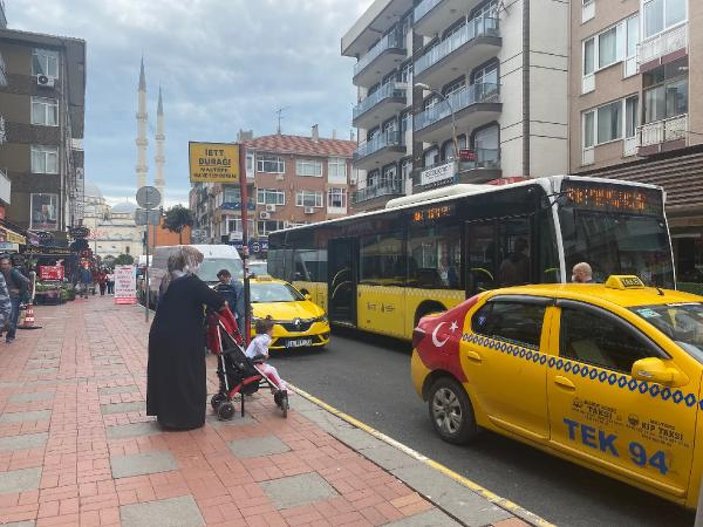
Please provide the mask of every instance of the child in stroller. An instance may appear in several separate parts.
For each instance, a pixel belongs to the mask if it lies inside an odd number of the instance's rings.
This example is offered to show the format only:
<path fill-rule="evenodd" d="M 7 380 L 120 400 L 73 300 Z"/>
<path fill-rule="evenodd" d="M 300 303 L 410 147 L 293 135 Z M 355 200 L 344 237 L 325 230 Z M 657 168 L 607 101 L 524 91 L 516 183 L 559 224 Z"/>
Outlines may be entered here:
<path fill-rule="evenodd" d="M 271 317 L 268 315 L 266 319 L 257 320 L 255 328 L 257 335 L 250 343 L 245 352 L 247 357 L 252 361 L 259 371 L 263 373 L 269 381 L 274 395 L 275 401 L 279 406 L 283 398 L 287 399 L 287 386 L 284 380 L 280 377 L 276 368 L 266 362 L 269 357 L 269 347 L 272 340 L 272 335 L 274 324 Z"/>
<path fill-rule="evenodd" d="M 262 381 L 269 385 L 273 394 L 276 404 L 282 411 L 285 418 L 289 407 L 286 386 L 273 367 L 263 363 L 253 361 L 248 357 L 243 348 L 244 341 L 238 329 L 236 321 L 231 311 L 227 308 L 218 312 L 209 310 L 207 316 L 207 346 L 210 351 L 218 356 L 218 375 L 220 387 L 218 393 L 211 398 L 211 404 L 220 420 L 230 420 L 234 414 L 233 398 L 236 394 L 240 394 L 241 407 L 241 415 L 244 415 L 245 395 L 251 395 L 257 391 Z M 272 368 L 276 375 L 270 374 Z"/>

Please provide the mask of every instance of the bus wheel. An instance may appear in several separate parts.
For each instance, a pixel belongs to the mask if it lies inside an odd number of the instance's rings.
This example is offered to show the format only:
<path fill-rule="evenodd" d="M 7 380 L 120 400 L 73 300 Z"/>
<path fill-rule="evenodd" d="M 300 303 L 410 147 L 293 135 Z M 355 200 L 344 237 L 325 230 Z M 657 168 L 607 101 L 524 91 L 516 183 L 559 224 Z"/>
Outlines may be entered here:
<path fill-rule="evenodd" d="M 434 382 L 429 390 L 428 405 L 429 415 L 435 430 L 444 441 L 454 444 L 464 444 L 469 442 L 477 435 L 478 431 L 472 406 L 468 396 L 462 385 L 450 377 L 441 377 Z"/>
<path fill-rule="evenodd" d="M 446 311 L 447 309 L 445 306 L 437 302 L 428 302 L 420 305 L 415 313 L 414 326 L 416 328 L 421 318 L 429 314 L 438 313 Z"/>

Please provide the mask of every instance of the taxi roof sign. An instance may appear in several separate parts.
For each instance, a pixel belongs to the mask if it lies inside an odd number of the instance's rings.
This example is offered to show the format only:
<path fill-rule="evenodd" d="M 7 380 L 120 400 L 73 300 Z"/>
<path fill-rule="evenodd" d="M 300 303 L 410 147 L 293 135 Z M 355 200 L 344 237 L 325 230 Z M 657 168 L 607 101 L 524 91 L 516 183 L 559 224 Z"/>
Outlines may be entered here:
<path fill-rule="evenodd" d="M 641 289 L 645 288 L 645 285 L 640 278 L 635 275 L 612 275 L 607 280 L 605 284 L 607 288 L 623 290 L 628 289 Z"/>

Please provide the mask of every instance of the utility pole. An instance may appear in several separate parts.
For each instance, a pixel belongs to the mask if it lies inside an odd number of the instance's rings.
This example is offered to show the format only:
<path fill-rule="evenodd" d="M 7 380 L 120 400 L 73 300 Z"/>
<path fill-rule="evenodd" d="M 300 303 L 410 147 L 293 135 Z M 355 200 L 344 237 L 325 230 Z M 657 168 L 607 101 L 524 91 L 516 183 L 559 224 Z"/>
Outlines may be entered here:
<path fill-rule="evenodd" d="M 281 136 L 282 130 L 281 123 L 283 116 L 283 112 L 289 107 L 282 107 L 278 109 L 274 112 L 277 114 L 277 134 Z"/>

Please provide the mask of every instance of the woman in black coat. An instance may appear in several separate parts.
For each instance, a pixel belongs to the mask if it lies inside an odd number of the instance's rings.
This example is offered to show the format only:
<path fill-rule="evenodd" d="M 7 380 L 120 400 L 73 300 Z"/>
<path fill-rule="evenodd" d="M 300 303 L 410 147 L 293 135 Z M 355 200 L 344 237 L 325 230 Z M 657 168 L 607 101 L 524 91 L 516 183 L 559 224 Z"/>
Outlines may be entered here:
<path fill-rule="evenodd" d="M 206 380 L 204 321 L 204 305 L 217 310 L 224 306 L 224 298 L 210 288 L 193 273 L 203 258 L 202 253 L 191 247 L 184 247 L 180 252 L 169 258 L 168 267 L 169 272 L 162 283 L 157 311 L 150 329 L 147 376 L 147 415 L 156 416 L 159 423 L 163 428 L 175 430 L 188 430 L 203 426 L 205 421 L 207 391 Z"/>

